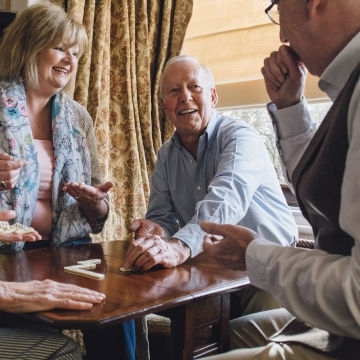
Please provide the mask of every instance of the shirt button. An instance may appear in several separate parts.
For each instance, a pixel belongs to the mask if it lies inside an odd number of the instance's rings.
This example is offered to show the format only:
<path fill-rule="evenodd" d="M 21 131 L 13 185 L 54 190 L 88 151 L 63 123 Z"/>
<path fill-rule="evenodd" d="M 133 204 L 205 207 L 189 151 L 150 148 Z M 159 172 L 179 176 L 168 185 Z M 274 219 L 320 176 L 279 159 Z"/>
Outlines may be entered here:
<path fill-rule="evenodd" d="M 197 186 L 197 190 L 200 191 L 201 190 L 201 186 Z"/>

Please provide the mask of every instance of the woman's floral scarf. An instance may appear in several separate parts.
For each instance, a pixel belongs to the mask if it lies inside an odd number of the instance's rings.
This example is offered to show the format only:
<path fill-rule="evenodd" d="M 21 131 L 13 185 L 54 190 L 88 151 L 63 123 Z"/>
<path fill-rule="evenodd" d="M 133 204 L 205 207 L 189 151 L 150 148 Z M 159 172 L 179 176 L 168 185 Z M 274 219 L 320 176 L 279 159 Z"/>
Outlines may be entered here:
<path fill-rule="evenodd" d="M 91 184 L 91 163 L 90 154 L 86 145 L 86 139 L 83 131 L 75 126 L 74 115 L 69 97 L 61 91 L 52 98 L 52 125 L 55 167 L 53 175 L 52 206 L 53 226 L 52 239 L 53 245 L 60 245 L 70 240 L 87 236 L 91 230 L 89 225 L 79 209 L 78 203 L 69 195 L 62 192 L 63 185 L 68 182 L 83 182 L 87 184 Z M 15 81 L 0 81 L 0 152 L 5 152 L 13 156 L 15 160 L 26 159 L 27 165 L 22 168 L 16 185 L 12 190 L 0 191 L 0 210 L 13 209 L 17 212 L 14 221 L 30 227 L 39 191 L 39 165 L 26 107 L 26 97 L 23 84 Z M 11 244 L 15 250 L 22 250 L 23 242 Z"/>

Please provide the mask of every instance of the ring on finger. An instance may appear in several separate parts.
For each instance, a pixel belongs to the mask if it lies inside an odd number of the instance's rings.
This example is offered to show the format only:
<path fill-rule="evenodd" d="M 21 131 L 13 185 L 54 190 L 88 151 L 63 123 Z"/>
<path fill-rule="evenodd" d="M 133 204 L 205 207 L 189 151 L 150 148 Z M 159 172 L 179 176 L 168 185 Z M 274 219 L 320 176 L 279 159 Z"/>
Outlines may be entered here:
<path fill-rule="evenodd" d="M 74 194 L 73 196 L 75 199 L 79 199 L 80 197 L 80 195 L 79 194 Z"/>

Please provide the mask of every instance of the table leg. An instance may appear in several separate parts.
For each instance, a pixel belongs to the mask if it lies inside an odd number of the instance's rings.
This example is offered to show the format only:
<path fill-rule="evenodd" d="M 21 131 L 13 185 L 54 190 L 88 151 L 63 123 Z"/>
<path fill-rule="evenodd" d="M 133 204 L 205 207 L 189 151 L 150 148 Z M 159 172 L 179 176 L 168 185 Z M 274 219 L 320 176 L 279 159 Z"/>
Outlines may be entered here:
<path fill-rule="evenodd" d="M 169 316 L 171 320 L 171 360 L 184 360 L 197 359 L 207 355 L 216 354 L 222 352 L 227 351 L 229 347 L 229 338 L 228 334 L 229 324 L 230 294 L 226 293 L 207 298 L 201 298 L 180 307 L 169 310 L 165 316 Z M 212 326 L 212 332 L 206 344 L 202 344 L 198 346 L 194 342 L 195 336 L 195 332 L 207 326 Z"/>

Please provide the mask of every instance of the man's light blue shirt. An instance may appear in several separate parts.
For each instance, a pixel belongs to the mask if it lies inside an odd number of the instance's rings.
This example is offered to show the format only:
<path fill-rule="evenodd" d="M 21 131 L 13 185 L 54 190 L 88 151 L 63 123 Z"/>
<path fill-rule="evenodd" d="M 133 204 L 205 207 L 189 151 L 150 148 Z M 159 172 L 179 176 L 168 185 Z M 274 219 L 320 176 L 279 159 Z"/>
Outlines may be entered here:
<path fill-rule="evenodd" d="M 219 114 L 215 110 L 204 133 L 199 140 L 197 159 L 183 146 L 180 137 L 176 132 L 159 150 L 156 164 L 151 179 L 151 187 L 148 211 L 146 217 L 162 226 L 169 237 L 180 239 L 190 247 L 191 256 L 195 256 L 202 251 L 204 233 L 199 224 L 203 221 L 208 221 L 225 224 L 237 224 L 248 227 L 263 237 L 282 245 L 288 245 L 297 239 L 298 232 L 296 224 L 284 197 L 274 168 L 263 142 L 258 133 L 244 121 Z"/>

